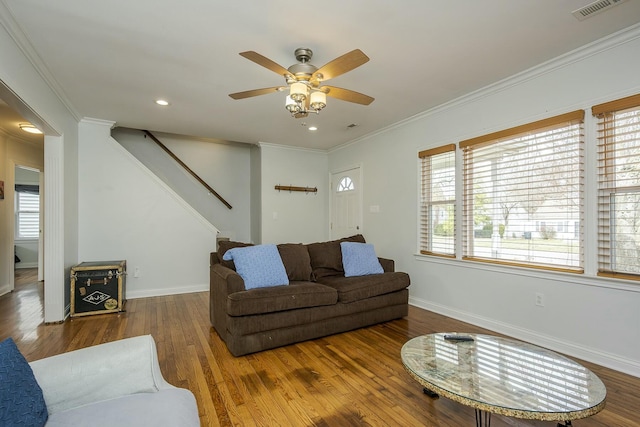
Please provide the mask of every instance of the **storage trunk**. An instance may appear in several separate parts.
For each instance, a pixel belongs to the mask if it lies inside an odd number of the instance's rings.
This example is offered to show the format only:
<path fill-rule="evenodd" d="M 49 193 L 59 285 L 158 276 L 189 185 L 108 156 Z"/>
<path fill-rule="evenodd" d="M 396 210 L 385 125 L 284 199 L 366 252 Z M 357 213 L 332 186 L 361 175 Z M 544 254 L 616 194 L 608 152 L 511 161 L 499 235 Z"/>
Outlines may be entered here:
<path fill-rule="evenodd" d="M 126 261 L 84 262 L 71 268 L 71 309 L 70 313 L 71 317 L 116 312 L 124 311 L 125 301 L 124 296 L 126 284 Z"/>

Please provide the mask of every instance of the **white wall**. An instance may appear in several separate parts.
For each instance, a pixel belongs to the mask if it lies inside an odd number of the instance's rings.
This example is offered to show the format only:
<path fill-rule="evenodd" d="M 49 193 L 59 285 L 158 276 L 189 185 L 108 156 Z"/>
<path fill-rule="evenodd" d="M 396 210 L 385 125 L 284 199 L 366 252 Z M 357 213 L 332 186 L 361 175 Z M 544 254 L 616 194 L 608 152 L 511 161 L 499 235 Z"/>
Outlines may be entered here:
<path fill-rule="evenodd" d="M 78 181 L 77 166 L 78 129 L 76 116 L 72 110 L 50 86 L 50 77 L 31 49 L 27 41 L 4 4 L 0 3 L 0 79 L 0 93 L 3 99 L 26 119 L 45 130 L 45 157 L 44 164 L 45 186 L 45 267 L 45 292 L 44 315 L 46 323 L 63 320 L 69 301 L 69 284 L 68 271 L 70 266 L 77 262 L 78 249 L 77 230 L 77 185 Z"/>
<path fill-rule="evenodd" d="M 328 239 L 328 213 L 326 208 L 328 204 L 328 158 L 326 152 L 278 146 L 261 143 L 260 147 L 261 167 L 261 243 L 308 243 Z M 275 190 L 276 185 L 318 188 L 317 193 L 292 192 Z"/>
<path fill-rule="evenodd" d="M 148 170 L 123 147 L 109 135 L 112 123 L 93 119 L 83 119 L 79 125 L 81 144 L 79 155 L 79 171 L 81 178 L 79 190 L 79 257 L 81 261 L 127 260 L 127 275 L 126 298 L 134 298 L 209 290 L 209 253 L 215 251 L 217 230 Z M 136 267 L 140 277 L 135 277 Z"/>
<path fill-rule="evenodd" d="M 381 254 L 396 259 L 396 269 L 407 271 L 411 275 L 410 300 L 412 304 L 457 318 L 635 375 L 640 377 L 640 340 L 634 338 L 640 337 L 640 284 L 596 278 L 596 254 L 593 248 L 597 239 L 594 209 L 595 185 L 594 121 L 589 110 L 592 105 L 640 92 L 640 26 L 612 37 L 437 108 L 376 134 L 329 152 L 329 166 L 331 170 L 358 163 L 363 163 L 364 206 L 380 205 L 380 213 L 373 214 L 364 209 L 364 223 L 367 238 Z M 419 174 L 417 153 L 421 150 L 451 143 L 563 113 L 578 109 L 586 109 L 587 179 L 586 245 L 586 275 L 576 275 L 540 272 L 470 263 L 460 259 L 448 260 L 418 255 L 418 226 Z M 535 306 L 535 293 L 544 293 L 545 307 Z"/>

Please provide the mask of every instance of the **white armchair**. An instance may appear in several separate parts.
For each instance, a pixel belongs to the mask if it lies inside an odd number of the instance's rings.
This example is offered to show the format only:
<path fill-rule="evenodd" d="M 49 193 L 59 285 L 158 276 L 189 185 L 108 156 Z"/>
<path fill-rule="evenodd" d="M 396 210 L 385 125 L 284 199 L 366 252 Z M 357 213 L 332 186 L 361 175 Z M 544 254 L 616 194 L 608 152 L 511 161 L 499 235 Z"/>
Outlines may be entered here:
<path fill-rule="evenodd" d="M 49 416 L 46 426 L 140 426 L 144 425 L 163 426 L 200 426 L 198 410 L 194 396 L 189 390 L 178 388 L 166 382 L 160 371 L 155 343 L 150 334 L 94 346 L 31 362 L 30 365 L 43 392 Z"/>

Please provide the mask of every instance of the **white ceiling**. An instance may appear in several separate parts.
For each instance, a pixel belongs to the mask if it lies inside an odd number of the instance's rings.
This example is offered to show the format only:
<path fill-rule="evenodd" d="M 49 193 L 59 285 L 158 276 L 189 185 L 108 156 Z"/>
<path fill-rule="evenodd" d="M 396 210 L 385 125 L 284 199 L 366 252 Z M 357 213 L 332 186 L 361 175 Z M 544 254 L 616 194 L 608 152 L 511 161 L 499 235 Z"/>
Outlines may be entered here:
<path fill-rule="evenodd" d="M 591 0 L 328 0 L 306 3 L 277 0 L 262 1 L 170 0 L 121 0 L 99 1 L 75 0 L 0 0 L 8 7 L 3 12 L 16 22 L 38 56 L 33 59 L 56 84 L 58 93 L 74 109 L 77 116 L 113 120 L 120 126 L 250 143 L 264 142 L 321 149 L 328 149 L 376 131 L 640 22 L 640 0 L 629 0 L 580 22 L 570 12 L 589 4 Z M 315 54 L 311 62 L 318 67 L 357 47 L 370 57 L 370 62 L 328 83 L 375 97 L 373 104 L 363 106 L 329 98 L 326 110 L 305 119 L 292 119 L 284 108 L 284 93 L 277 93 L 241 100 L 230 99 L 229 93 L 280 85 L 285 79 L 237 54 L 243 51 L 254 50 L 286 68 L 296 62 L 293 53 L 297 47 L 310 47 Z M 166 97 L 172 105 L 161 108 L 152 101 Z M 314 134 L 301 126 L 302 122 L 320 127 Z"/>

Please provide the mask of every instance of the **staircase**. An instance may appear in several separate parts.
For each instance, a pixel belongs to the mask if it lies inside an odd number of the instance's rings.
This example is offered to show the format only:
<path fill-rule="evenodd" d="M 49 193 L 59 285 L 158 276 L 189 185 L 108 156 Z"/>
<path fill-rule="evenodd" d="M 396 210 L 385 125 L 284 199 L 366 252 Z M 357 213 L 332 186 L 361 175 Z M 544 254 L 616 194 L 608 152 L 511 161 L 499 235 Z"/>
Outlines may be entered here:
<path fill-rule="evenodd" d="M 209 222 L 221 231 L 220 235 L 234 238 L 244 238 L 238 230 L 244 228 L 248 229 L 248 188 L 247 186 L 246 204 L 242 195 L 238 208 L 232 205 L 224 195 L 218 194 L 230 186 L 229 180 L 238 180 L 237 174 L 250 171 L 236 171 L 232 163 L 220 158 L 220 145 L 192 138 L 176 136 L 168 137 L 160 133 L 150 133 L 146 131 L 128 128 L 118 127 L 111 130 L 111 136 L 141 162 L 146 167 Z M 249 147 L 227 147 L 226 150 L 246 151 L 247 159 L 249 155 Z M 213 175 L 218 175 L 218 179 L 219 183 L 213 182 Z M 223 189 L 218 191 L 212 189 L 216 185 Z M 231 188 L 238 186 L 233 182 Z"/>

